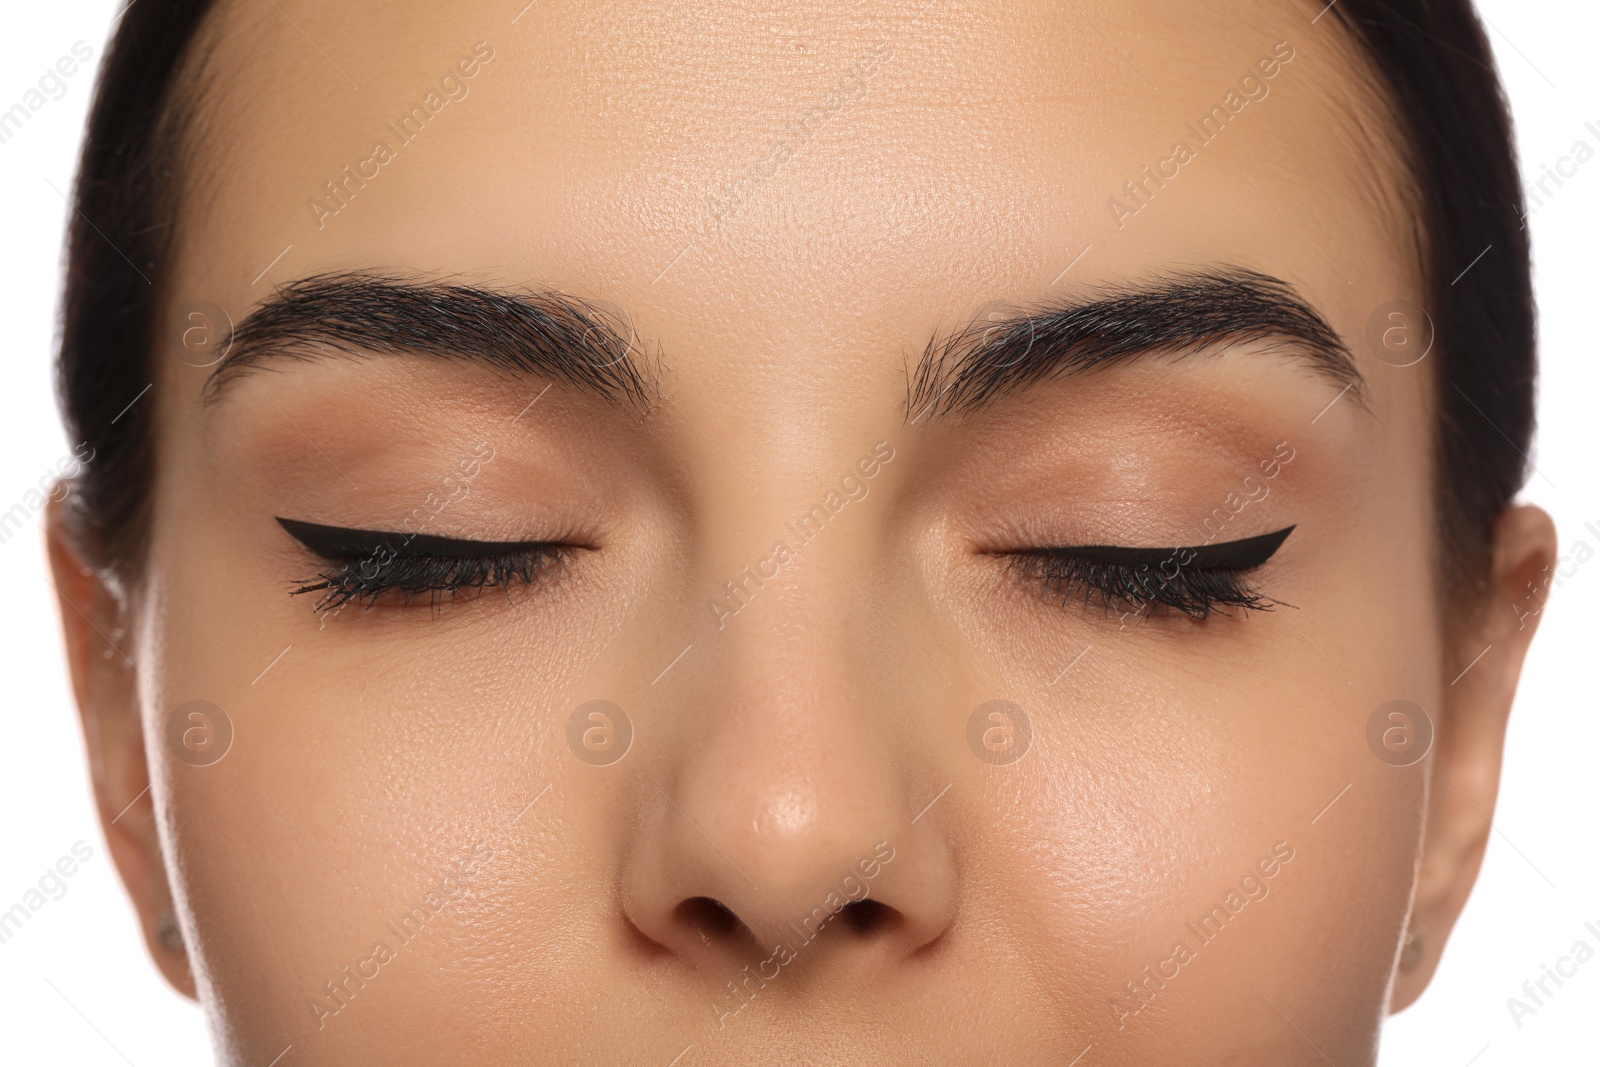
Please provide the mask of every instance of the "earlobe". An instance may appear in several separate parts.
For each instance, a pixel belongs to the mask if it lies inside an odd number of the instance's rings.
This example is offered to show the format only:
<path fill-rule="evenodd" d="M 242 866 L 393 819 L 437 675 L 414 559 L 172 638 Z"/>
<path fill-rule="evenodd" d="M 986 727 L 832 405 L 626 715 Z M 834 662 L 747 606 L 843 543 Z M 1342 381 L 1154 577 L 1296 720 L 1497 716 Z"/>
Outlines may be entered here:
<path fill-rule="evenodd" d="M 125 625 L 126 603 L 81 557 L 65 524 L 65 496 L 50 501 L 46 515 L 47 550 L 61 618 L 67 665 L 82 728 L 97 810 L 109 853 L 134 904 L 148 949 L 160 970 L 179 992 L 196 997 L 193 976 L 172 914 L 172 897 L 155 821 L 138 695 L 138 671 Z"/>
<path fill-rule="evenodd" d="M 1440 670 L 1440 710 L 1435 749 L 1430 759 L 1429 808 L 1411 915 L 1396 950 L 1397 962 L 1389 1009 L 1396 1012 L 1412 1003 L 1427 986 L 1443 952 L 1444 945 L 1469 896 L 1487 846 L 1498 791 L 1505 733 L 1523 661 L 1542 613 L 1557 549 L 1556 529 L 1548 514 L 1536 506 L 1518 505 L 1506 509 L 1497 521 L 1492 567 L 1483 602 L 1472 606 L 1474 623 L 1453 634 Z"/>

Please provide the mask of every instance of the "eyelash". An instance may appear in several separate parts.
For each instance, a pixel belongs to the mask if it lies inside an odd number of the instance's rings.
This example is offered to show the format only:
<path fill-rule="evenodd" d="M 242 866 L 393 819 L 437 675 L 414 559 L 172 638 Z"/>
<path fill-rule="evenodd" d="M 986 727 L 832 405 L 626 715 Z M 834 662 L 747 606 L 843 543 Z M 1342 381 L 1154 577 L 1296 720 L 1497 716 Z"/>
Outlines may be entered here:
<path fill-rule="evenodd" d="M 1245 574 L 1267 562 L 1294 527 L 1290 527 L 1277 533 L 1223 545 L 1156 550 L 1139 549 L 1125 550 L 1133 559 L 1115 559 L 1117 550 L 1109 547 L 1032 549 L 1008 554 L 1021 577 L 1064 605 L 1081 595 L 1085 607 L 1096 602 L 1109 615 L 1121 605 L 1141 614 L 1179 613 L 1202 623 L 1214 613 L 1227 614 L 1227 609 L 1270 611 L 1280 602 L 1261 594 L 1246 581 Z M 1194 560 L 1201 551 L 1218 550 L 1245 557 L 1224 565 L 1182 564 L 1181 560 Z M 1166 557 L 1158 564 L 1147 562 L 1153 554 Z"/>
<path fill-rule="evenodd" d="M 1023 577 L 1041 586 L 1046 593 L 1060 597 L 1063 607 L 1080 592 L 1086 606 L 1096 601 L 1110 615 L 1119 604 L 1140 612 L 1159 607 L 1182 613 L 1199 622 L 1231 606 L 1247 610 L 1271 610 L 1274 601 L 1251 589 L 1236 571 L 1182 569 L 1170 580 L 1148 564 L 1133 565 L 1081 559 L 1050 550 L 1023 552 L 1014 557 Z"/>
<path fill-rule="evenodd" d="M 320 614 L 353 602 L 370 607 L 387 594 L 398 593 L 402 608 L 427 595 L 430 608 L 436 612 L 442 601 L 455 598 L 464 590 L 505 589 L 509 598 L 512 581 L 530 585 L 546 579 L 571 556 L 574 546 L 556 542 L 503 543 L 343 529 L 279 518 L 279 523 L 311 552 L 323 558 L 329 566 L 314 577 L 300 581 L 290 595 L 322 593 L 313 610 Z"/>
<path fill-rule="evenodd" d="M 514 554 L 499 554 L 475 558 L 448 558 L 435 556 L 397 554 L 370 577 L 359 570 L 370 560 L 351 560 L 336 569 L 330 568 L 299 584 L 290 595 L 323 592 L 314 609 L 320 614 L 353 601 L 371 608 L 385 593 L 398 592 L 401 606 L 408 606 L 426 594 L 430 608 L 437 610 L 443 600 L 453 599 L 466 589 L 506 588 L 507 596 L 513 579 L 530 585 L 547 577 L 550 570 L 566 560 L 570 549 L 561 545 L 538 545 Z"/>
<path fill-rule="evenodd" d="M 1293 526 L 1275 533 L 1220 545 L 1156 550 L 1102 546 L 1029 549 L 1006 554 L 1022 578 L 1065 605 L 1080 593 L 1085 607 L 1096 601 L 1108 615 L 1120 604 L 1146 615 L 1164 609 L 1202 622 L 1225 609 L 1271 610 L 1278 602 L 1254 590 L 1243 577 L 1267 561 L 1292 531 Z M 387 593 L 398 592 L 403 607 L 427 594 L 431 610 L 467 589 L 505 588 L 507 596 L 513 579 L 532 586 L 569 559 L 573 546 L 555 542 L 493 543 L 410 535 L 403 544 L 446 546 L 442 551 L 395 552 L 383 538 L 390 535 L 278 519 L 286 530 L 332 564 L 341 564 L 300 582 L 290 595 L 323 593 L 313 609 L 321 614 L 353 601 L 371 607 Z M 345 539 L 337 548 L 317 550 L 316 540 Z M 373 541 L 361 550 L 352 550 L 351 544 L 365 536 Z M 1194 562 L 1203 551 L 1223 564 Z"/>

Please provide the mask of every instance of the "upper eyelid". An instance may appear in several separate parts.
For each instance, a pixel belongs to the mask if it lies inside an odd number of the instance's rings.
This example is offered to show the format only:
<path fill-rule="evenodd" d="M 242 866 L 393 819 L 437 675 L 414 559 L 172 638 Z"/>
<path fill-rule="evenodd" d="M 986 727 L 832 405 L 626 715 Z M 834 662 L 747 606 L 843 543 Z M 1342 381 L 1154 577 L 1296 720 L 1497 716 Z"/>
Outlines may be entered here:
<path fill-rule="evenodd" d="M 287 533 L 313 552 L 332 558 L 363 555 L 398 542 L 408 554 L 466 558 L 546 547 L 557 542 L 538 540 L 507 542 L 441 536 L 403 531 L 388 531 L 334 526 L 276 517 L 276 521 Z M 1189 558 L 1185 565 L 1242 569 L 1261 563 L 1275 554 L 1297 525 L 1291 525 L 1281 530 L 1226 542 L 1201 545 L 1152 548 L 1110 545 L 1048 546 L 1025 550 L 1028 554 L 1068 554 L 1082 560 L 1136 565 L 1165 563 L 1182 553 Z M 1237 562 L 1238 557 L 1260 553 L 1259 561 Z"/>
<path fill-rule="evenodd" d="M 417 533 L 341 527 L 275 517 L 280 526 L 293 538 L 315 554 L 331 560 L 360 558 L 386 549 L 396 554 L 445 558 L 474 559 L 496 554 L 524 551 L 552 546 L 557 542 L 538 540 L 509 542 L 478 540 Z"/>
<path fill-rule="evenodd" d="M 1262 535 L 1205 545 L 1150 548 L 1111 545 L 1051 546 L 1026 550 L 1026 554 L 1050 554 L 1074 557 L 1081 560 L 1133 566 L 1165 564 L 1183 556 L 1178 565 L 1200 568 L 1243 570 L 1258 566 L 1274 555 L 1297 526 L 1291 525 L 1283 529 Z"/>

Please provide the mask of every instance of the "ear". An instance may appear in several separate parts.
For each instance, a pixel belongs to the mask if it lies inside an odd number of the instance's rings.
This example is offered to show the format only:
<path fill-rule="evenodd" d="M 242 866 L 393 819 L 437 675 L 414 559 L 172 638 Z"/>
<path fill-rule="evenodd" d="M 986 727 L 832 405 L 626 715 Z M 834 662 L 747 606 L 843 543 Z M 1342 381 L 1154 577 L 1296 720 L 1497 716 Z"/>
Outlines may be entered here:
<path fill-rule="evenodd" d="M 84 562 L 65 527 L 65 497 L 52 497 L 46 516 L 47 549 L 61 616 L 70 676 L 82 726 L 99 818 L 111 857 L 130 896 L 152 958 L 167 980 L 181 993 L 196 998 L 194 978 L 173 916 L 174 904 L 156 827 L 140 712 L 137 665 L 125 654 L 131 652 L 126 599 Z"/>
<path fill-rule="evenodd" d="M 1416 1000 L 1431 980 L 1452 927 L 1461 914 L 1479 872 L 1489 837 L 1498 789 L 1506 727 L 1523 661 L 1540 618 L 1557 558 L 1557 536 L 1551 516 L 1536 506 L 1521 505 L 1508 508 L 1497 521 L 1490 580 L 1481 612 L 1451 640 L 1442 672 L 1440 715 L 1430 773 L 1429 806 L 1421 861 L 1406 941 L 1401 945 L 1389 1009 L 1397 1012 Z"/>

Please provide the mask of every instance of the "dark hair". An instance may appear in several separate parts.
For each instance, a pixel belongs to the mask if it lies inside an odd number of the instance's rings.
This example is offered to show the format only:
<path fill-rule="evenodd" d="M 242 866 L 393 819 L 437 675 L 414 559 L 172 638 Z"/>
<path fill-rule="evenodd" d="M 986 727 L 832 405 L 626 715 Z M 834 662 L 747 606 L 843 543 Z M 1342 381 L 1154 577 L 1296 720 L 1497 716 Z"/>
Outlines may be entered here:
<path fill-rule="evenodd" d="M 1510 115 L 1484 30 L 1468 0 L 1340 0 L 1330 8 L 1371 61 L 1387 89 L 1422 217 L 1423 278 L 1434 329 L 1434 503 L 1442 566 L 1441 591 L 1447 601 L 1476 606 L 1488 584 L 1495 521 L 1526 480 L 1535 421 L 1536 317 L 1524 207 Z"/>
<path fill-rule="evenodd" d="M 177 137 L 171 117 L 176 72 L 213 0 L 126 0 L 96 83 L 78 169 L 69 227 L 56 388 L 69 440 L 91 446 L 93 459 L 75 478 L 65 515 L 77 548 L 88 564 L 125 581 L 137 576 L 144 558 L 155 467 L 154 364 L 157 314 L 176 216 Z"/>
<path fill-rule="evenodd" d="M 1486 581 L 1495 520 L 1522 485 L 1534 418 L 1535 324 L 1528 246 L 1509 115 L 1484 32 L 1468 0 L 1341 0 L 1323 13 L 1340 22 L 1382 80 L 1420 212 L 1424 279 L 1435 330 L 1435 504 L 1446 597 L 1467 596 Z M 184 56 L 213 0 L 144 0 L 125 5 L 96 87 L 78 174 L 69 238 L 58 375 L 59 397 L 69 435 L 93 448 L 94 459 L 77 479 L 67 512 L 73 534 L 87 562 L 125 580 L 136 577 L 144 556 L 154 465 L 154 397 L 141 395 L 154 379 L 154 352 L 163 343 L 156 318 L 175 230 L 182 100 L 173 98 Z"/>

